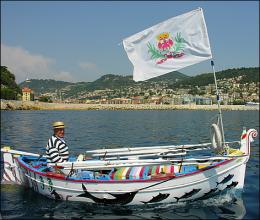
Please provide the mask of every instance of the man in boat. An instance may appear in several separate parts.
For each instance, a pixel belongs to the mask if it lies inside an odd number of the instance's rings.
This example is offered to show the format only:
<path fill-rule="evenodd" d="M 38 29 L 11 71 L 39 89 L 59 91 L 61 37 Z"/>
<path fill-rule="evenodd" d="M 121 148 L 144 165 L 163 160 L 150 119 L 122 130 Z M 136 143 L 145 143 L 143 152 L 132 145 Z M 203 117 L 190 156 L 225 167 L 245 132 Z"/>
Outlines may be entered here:
<path fill-rule="evenodd" d="M 68 147 L 64 139 L 64 129 L 65 127 L 64 122 L 58 121 L 53 123 L 53 127 L 54 133 L 50 139 L 49 139 L 46 147 L 47 161 L 50 163 L 57 163 L 64 162 L 68 161 L 69 155 Z"/>

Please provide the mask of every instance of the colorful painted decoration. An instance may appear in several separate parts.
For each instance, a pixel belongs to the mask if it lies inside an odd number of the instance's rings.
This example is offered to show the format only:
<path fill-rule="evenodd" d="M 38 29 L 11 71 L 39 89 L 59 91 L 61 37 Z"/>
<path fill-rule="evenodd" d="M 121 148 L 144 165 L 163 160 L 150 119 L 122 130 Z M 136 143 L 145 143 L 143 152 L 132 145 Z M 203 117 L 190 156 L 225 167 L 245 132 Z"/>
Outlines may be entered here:
<path fill-rule="evenodd" d="M 147 45 L 148 49 L 148 51 L 151 55 L 151 59 L 156 59 L 156 64 L 161 64 L 169 59 L 178 58 L 182 57 L 185 54 L 183 50 L 185 46 L 185 40 L 181 37 L 181 33 L 177 33 L 175 39 L 172 38 L 170 33 L 169 32 L 165 32 L 160 34 L 157 36 L 157 45 L 153 45 L 149 42 Z"/>

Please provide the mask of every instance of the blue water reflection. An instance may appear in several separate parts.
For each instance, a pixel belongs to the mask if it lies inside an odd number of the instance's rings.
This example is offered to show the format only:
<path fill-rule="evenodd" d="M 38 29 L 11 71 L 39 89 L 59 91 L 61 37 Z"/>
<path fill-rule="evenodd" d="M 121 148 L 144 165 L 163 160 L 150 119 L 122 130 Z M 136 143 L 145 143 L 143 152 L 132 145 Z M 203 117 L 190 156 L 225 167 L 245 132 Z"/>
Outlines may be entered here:
<path fill-rule="evenodd" d="M 210 142 L 209 129 L 217 115 L 217 111 L 182 111 L 178 110 L 152 111 L 81 111 L 74 111 L 67 110 L 63 111 L 1 111 L 1 144 L 12 146 L 17 149 L 38 153 L 44 153 L 44 149 L 48 139 L 52 134 L 51 122 L 59 120 L 64 121 L 66 126 L 65 136 L 72 155 L 77 155 L 84 151 L 98 148 L 127 147 L 177 144 Z M 205 200 L 191 202 L 187 204 L 169 204 L 137 207 L 105 206 L 90 205 L 82 203 L 70 202 L 56 202 L 35 193 L 31 190 L 20 186 L 6 185 L 1 185 L 1 214 L 3 219 L 20 218 L 51 218 L 114 219 L 244 219 L 258 219 L 259 215 L 259 142 L 258 137 L 252 145 L 250 158 L 247 167 L 244 191 L 240 194 L 227 193 Z M 224 111 L 223 116 L 226 140 L 231 141 L 239 139 L 243 127 L 259 129 L 259 111 Z"/>

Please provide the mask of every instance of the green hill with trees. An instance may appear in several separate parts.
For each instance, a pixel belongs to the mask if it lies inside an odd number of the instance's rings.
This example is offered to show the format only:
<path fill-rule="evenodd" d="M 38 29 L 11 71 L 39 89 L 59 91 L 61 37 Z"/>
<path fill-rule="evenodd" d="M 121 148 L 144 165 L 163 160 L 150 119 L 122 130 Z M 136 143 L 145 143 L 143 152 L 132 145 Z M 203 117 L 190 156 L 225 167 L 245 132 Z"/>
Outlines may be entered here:
<path fill-rule="evenodd" d="M 244 68 L 237 68 L 229 69 L 217 72 L 216 71 L 216 76 L 217 80 L 221 80 L 230 78 L 234 78 L 240 76 L 242 77 L 240 81 L 240 83 L 248 83 L 255 82 L 255 83 L 259 82 L 259 67 L 254 67 L 246 68 L 242 67 Z M 186 78 L 171 85 L 170 87 L 179 88 L 185 88 L 191 86 L 205 86 L 209 84 L 214 84 L 214 80 L 213 73 L 204 73 L 206 74 L 202 74 L 195 76 Z"/>
<path fill-rule="evenodd" d="M 42 93 L 53 92 L 54 92 L 63 88 L 70 85 L 72 85 L 75 83 L 66 82 L 62 81 L 58 81 L 51 79 L 29 79 L 31 80 L 27 80 L 19 84 L 20 88 L 27 87 L 28 87 L 34 91 L 35 95 L 38 95 Z"/>
<path fill-rule="evenodd" d="M 130 87 L 139 84 L 151 85 L 155 83 L 160 83 L 175 82 L 189 77 L 179 72 L 170 72 L 170 73 L 148 80 L 145 82 L 137 82 L 133 81 L 132 75 L 126 76 L 117 75 L 111 74 L 103 75 L 98 79 L 92 82 L 81 82 L 73 83 L 48 79 L 42 80 L 44 79 L 33 79 L 25 81 L 19 84 L 20 88 L 24 87 L 26 86 L 30 88 L 34 91 L 35 95 L 38 95 L 43 93 L 54 92 L 58 92 L 62 91 L 65 96 L 68 97 L 76 96 L 78 94 L 82 92 L 89 92 L 97 90 L 110 89 L 120 89 Z"/>
<path fill-rule="evenodd" d="M 19 95 L 21 95 L 21 91 L 20 87 L 16 84 L 15 79 L 15 75 L 10 72 L 6 66 L 1 66 L 1 99 L 12 100 L 17 100 Z"/>
<path fill-rule="evenodd" d="M 24 86 L 31 88 L 36 96 L 40 96 L 42 94 L 50 93 L 67 98 L 72 98 L 85 97 L 84 94 L 100 90 L 105 90 L 118 91 L 118 97 L 121 97 L 120 94 L 128 93 L 140 95 L 143 91 L 140 90 L 155 90 L 159 88 L 170 88 L 174 89 L 183 88 L 194 88 L 211 84 L 214 84 L 214 78 L 212 72 L 190 77 L 179 72 L 173 72 L 141 82 L 134 82 L 131 75 L 127 76 L 123 76 L 111 74 L 104 75 L 98 79 L 92 82 L 80 82 L 74 83 L 61 81 L 57 81 L 52 79 L 35 79 L 27 80 L 19 84 L 19 88 L 15 82 L 15 76 L 5 66 L 1 66 L 1 98 L 6 99 L 17 99 L 17 97 L 21 92 L 21 88 L 26 87 Z M 246 68 L 237 68 L 229 69 L 217 72 L 216 73 L 217 80 L 223 80 L 231 78 L 239 78 L 239 83 L 244 84 L 253 82 L 258 84 L 259 80 L 259 67 L 254 67 Z"/>

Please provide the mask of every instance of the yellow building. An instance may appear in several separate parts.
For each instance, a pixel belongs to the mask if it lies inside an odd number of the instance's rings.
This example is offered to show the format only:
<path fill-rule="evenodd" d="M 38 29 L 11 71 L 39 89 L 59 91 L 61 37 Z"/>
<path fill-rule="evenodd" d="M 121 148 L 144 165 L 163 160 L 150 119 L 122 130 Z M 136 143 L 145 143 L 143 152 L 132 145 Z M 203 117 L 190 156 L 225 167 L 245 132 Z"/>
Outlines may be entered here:
<path fill-rule="evenodd" d="M 22 101 L 33 101 L 34 100 L 34 96 L 33 92 L 30 88 L 26 87 L 25 87 L 23 88 L 22 89 Z"/>

